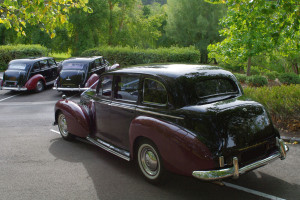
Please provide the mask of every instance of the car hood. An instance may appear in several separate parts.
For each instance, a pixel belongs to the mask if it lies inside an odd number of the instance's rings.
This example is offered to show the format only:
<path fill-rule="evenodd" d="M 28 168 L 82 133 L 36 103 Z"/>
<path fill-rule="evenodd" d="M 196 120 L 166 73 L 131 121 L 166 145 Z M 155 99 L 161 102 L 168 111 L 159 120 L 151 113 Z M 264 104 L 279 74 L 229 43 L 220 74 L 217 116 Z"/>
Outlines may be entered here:
<path fill-rule="evenodd" d="M 79 86 L 82 87 L 84 86 L 85 78 L 85 72 L 81 70 L 63 70 L 60 72 L 58 86 L 61 87 L 63 87 L 78 88 Z"/>
<path fill-rule="evenodd" d="M 210 104 L 203 105 L 189 106 L 182 108 L 181 111 L 188 116 L 186 119 L 187 128 L 197 135 L 198 138 L 208 146 L 215 155 L 231 155 L 234 151 L 234 154 L 238 154 L 238 152 L 257 146 L 266 145 L 266 143 L 271 143 L 268 148 L 275 144 L 275 137 L 279 135 L 273 126 L 273 125 L 268 114 L 262 105 L 256 102 L 234 98 L 232 99 Z"/>
<path fill-rule="evenodd" d="M 17 85 L 21 85 L 22 86 L 26 81 L 26 73 L 25 71 L 15 70 L 9 70 L 5 71 L 3 78 L 4 84 L 7 82 L 14 82 L 16 86 Z"/>

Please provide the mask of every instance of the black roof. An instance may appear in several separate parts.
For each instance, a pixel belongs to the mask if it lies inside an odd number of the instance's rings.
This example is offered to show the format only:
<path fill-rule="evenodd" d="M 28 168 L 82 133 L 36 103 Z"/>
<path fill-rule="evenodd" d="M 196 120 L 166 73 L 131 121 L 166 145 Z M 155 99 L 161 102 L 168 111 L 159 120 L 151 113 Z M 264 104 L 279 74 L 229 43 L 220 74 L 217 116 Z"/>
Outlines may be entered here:
<path fill-rule="evenodd" d="M 22 63 L 31 64 L 36 62 L 39 61 L 47 59 L 53 59 L 53 57 L 30 57 L 32 58 L 17 59 L 10 61 L 9 64 L 16 63 Z"/>
<path fill-rule="evenodd" d="M 118 73 L 139 74 L 144 74 L 149 75 L 158 76 L 164 79 L 175 79 L 179 77 L 190 77 L 194 76 L 201 77 L 225 76 L 228 77 L 228 76 L 232 77 L 233 76 L 231 72 L 227 71 L 215 66 L 204 65 L 190 64 L 149 64 L 151 65 L 143 66 L 135 66 L 121 69 L 110 72 L 108 73 Z"/>
<path fill-rule="evenodd" d="M 92 57 L 76 57 L 67 59 L 62 62 L 62 64 L 69 63 L 88 63 L 94 61 L 95 59 L 102 58 L 102 56 L 94 56 Z"/>

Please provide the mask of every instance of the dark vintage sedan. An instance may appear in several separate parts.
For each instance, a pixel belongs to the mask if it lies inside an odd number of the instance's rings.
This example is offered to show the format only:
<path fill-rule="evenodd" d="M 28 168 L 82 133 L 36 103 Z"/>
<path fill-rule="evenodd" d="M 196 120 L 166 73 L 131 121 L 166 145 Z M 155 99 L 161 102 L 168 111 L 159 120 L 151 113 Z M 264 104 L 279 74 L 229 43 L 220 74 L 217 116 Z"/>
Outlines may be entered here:
<path fill-rule="evenodd" d="M 135 160 L 145 178 L 151 182 L 157 182 L 162 178 L 167 170 L 178 174 L 195 177 L 202 180 L 217 180 L 232 177 L 238 179 L 239 175 L 267 164 L 277 159 L 284 159 L 288 150 L 278 132 L 274 127 L 266 110 L 260 103 L 246 99 L 243 95 L 242 90 L 233 74 L 217 67 L 196 65 L 171 64 L 169 65 L 155 65 L 126 68 L 106 73 L 100 76 L 99 81 L 81 95 L 81 102 L 77 103 L 64 99 L 58 101 L 55 106 L 55 122 L 58 126 L 62 137 L 67 140 L 72 140 L 75 136 L 84 138 L 101 148 L 115 155 L 128 161 Z"/>
<path fill-rule="evenodd" d="M 59 91 L 83 91 L 85 90 L 98 80 L 98 75 L 102 74 L 103 72 L 118 68 L 120 66 L 117 64 L 112 65 L 114 66 L 110 66 L 109 62 L 105 60 L 102 56 L 93 56 L 95 57 L 79 58 L 71 58 L 64 61 L 60 63 L 60 72 L 58 77 L 54 85 L 53 89 Z"/>
<path fill-rule="evenodd" d="M 37 92 L 40 92 L 44 90 L 45 86 L 49 85 L 54 84 L 56 77 L 57 79 L 58 72 L 57 65 L 54 59 L 50 57 L 39 57 L 41 58 L 36 58 L 18 59 L 10 61 L 8 65 L 8 69 L 4 73 L 2 82 L 0 83 L 1 89 L 7 90 L 24 91 L 29 90 L 33 90 Z"/>

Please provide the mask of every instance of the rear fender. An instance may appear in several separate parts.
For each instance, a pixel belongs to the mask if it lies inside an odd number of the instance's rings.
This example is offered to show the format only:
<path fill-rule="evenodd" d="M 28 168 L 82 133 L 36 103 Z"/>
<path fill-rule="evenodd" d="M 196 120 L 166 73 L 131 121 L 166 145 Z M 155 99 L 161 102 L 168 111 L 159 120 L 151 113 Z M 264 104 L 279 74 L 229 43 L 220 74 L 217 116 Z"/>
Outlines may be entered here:
<path fill-rule="evenodd" d="M 55 108 L 55 124 L 57 124 L 58 116 L 61 111 L 64 115 L 65 115 L 67 123 L 68 131 L 69 132 L 74 135 L 81 137 L 87 137 L 90 132 L 90 120 L 87 108 L 72 101 L 70 101 L 66 99 L 67 100 L 61 100 L 56 103 Z"/>
<path fill-rule="evenodd" d="M 3 85 L 3 80 L 1 78 L 0 83 L 0 87 L 4 86 Z"/>
<path fill-rule="evenodd" d="M 92 86 L 95 82 L 99 80 L 99 76 L 96 74 L 92 74 L 88 80 L 87 81 L 85 85 L 86 88 L 88 88 Z"/>
<path fill-rule="evenodd" d="M 184 175 L 191 176 L 193 171 L 197 170 L 201 170 L 214 169 L 216 165 L 213 159 L 213 157 L 209 149 L 192 133 L 186 130 L 171 123 L 163 121 L 153 118 L 145 116 L 139 116 L 132 121 L 130 128 L 129 137 L 131 150 L 131 159 L 134 159 L 135 148 L 140 138 L 146 138 L 154 142 L 159 151 L 161 156 L 163 160 L 164 167 L 170 171 L 180 174 Z"/>
<path fill-rule="evenodd" d="M 46 81 L 44 77 L 40 74 L 37 74 L 35 75 L 28 80 L 25 85 L 25 87 L 29 90 L 34 90 L 36 87 L 37 82 L 40 80 L 42 80 L 44 85 L 46 85 Z"/>

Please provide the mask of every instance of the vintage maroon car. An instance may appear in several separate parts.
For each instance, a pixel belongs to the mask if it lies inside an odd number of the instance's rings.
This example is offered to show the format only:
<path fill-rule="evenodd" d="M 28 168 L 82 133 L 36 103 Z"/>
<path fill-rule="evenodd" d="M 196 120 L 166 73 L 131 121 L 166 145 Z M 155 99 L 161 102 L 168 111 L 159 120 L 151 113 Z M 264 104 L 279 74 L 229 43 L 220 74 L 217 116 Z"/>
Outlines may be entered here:
<path fill-rule="evenodd" d="M 0 83 L 0 89 L 9 90 L 20 91 L 33 90 L 37 92 L 43 91 L 45 87 L 52 84 L 53 85 L 58 74 L 58 70 L 57 65 L 55 61 L 52 57 L 38 57 L 40 58 L 35 58 L 17 59 L 10 61 L 8 65 L 8 69 L 4 72 L 3 79 Z"/>
<path fill-rule="evenodd" d="M 166 170 L 179 174 L 196 177 L 202 180 L 217 180 L 229 177 L 237 178 L 239 175 L 267 164 L 279 158 L 284 159 L 288 150 L 278 132 L 274 127 L 268 114 L 264 107 L 259 103 L 245 99 L 236 79 L 233 74 L 217 67 L 210 66 L 175 64 L 165 64 L 125 68 L 110 72 L 101 75 L 99 81 L 82 94 L 80 104 L 65 99 L 59 100 L 55 106 L 55 122 L 58 126 L 62 137 L 67 140 L 71 140 L 75 136 L 84 138 L 101 148 L 128 161 L 135 160 L 145 178 L 151 182 L 158 182 L 164 175 Z"/>
<path fill-rule="evenodd" d="M 104 72 L 119 68 L 119 64 L 115 64 L 111 66 L 109 62 L 101 56 L 94 56 L 92 57 L 84 57 L 70 58 L 59 63 L 59 69 L 60 73 L 55 83 L 53 88 L 54 90 L 66 92 L 67 91 L 71 92 L 74 91 L 84 91 L 90 87 L 94 83 L 98 80 L 98 76 Z"/>

